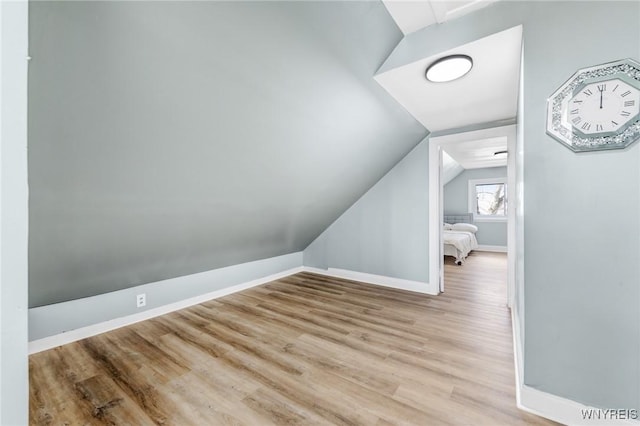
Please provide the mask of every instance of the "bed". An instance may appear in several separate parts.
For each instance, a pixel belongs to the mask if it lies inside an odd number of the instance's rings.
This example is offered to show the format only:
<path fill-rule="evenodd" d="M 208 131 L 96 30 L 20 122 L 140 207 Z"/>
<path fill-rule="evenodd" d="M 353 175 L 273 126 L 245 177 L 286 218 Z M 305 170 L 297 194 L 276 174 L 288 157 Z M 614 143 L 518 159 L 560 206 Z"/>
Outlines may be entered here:
<path fill-rule="evenodd" d="M 443 241 L 444 245 L 443 250 L 445 256 L 454 256 L 456 265 L 461 265 L 471 251 L 478 248 L 478 243 L 475 234 L 478 228 L 472 224 L 473 220 L 473 215 L 469 213 L 467 214 L 444 214 Z"/>

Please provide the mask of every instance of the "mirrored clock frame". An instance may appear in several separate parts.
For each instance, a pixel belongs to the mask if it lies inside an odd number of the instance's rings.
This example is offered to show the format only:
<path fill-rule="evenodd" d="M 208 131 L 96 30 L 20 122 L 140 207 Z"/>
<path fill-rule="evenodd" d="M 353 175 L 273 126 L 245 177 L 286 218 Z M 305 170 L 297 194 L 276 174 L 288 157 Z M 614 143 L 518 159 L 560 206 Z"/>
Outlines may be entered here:
<path fill-rule="evenodd" d="M 575 152 L 621 149 L 628 147 L 640 138 L 640 112 L 629 118 L 625 124 L 614 131 L 605 131 L 598 133 L 587 134 L 583 133 L 568 120 L 568 101 L 590 84 L 614 79 L 618 79 L 640 90 L 640 63 L 628 58 L 617 61 L 580 69 L 575 73 L 551 95 L 547 102 L 547 133 L 568 148 Z"/>

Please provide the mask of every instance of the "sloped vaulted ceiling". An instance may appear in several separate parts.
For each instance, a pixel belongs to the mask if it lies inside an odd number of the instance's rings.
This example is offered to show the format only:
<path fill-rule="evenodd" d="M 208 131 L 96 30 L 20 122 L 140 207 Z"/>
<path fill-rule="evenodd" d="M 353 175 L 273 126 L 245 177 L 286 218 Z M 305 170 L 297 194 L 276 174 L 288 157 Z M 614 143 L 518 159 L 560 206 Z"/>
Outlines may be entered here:
<path fill-rule="evenodd" d="M 140 284 L 301 250 L 426 135 L 426 131 L 371 78 L 403 36 L 381 2 L 30 2 L 29 135 L 30 235 L 30 306 L 37 306 L 107 292 Z"/>
<path fill-rule="evenodd" d="M 371 78 L 402 36 L 381 2 L 30 2 L 29 137 L 30 233 L 30 306 L 36 306 L 92 295 L 168 278 L 301 250 L 424 137 L 427 132 Z"/>

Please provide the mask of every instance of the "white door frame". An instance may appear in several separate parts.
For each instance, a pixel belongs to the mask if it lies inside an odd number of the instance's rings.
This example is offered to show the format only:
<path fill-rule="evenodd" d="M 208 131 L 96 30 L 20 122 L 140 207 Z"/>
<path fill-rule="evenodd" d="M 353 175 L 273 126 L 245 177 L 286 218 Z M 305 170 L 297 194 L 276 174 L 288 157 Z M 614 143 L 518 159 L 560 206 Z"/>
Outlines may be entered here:
<path fill-rule="evenodd" d="M 28 192 L 27 169 L 27 98 L 28 12 L 28 1 L 0 1 L 0 293 L 0 424 L 27 424 L 29 396 L 28 389 L 28 356 L 27 352 L 28 330 L 28 251 Z"/>
<path fill-rule="evenodd" d="M 442 157 L 443 147 L 454 144 L 475 139 L 483 139 L 503 136 L 507 136 L 507 148 L 509 153 L 507 161 L 507 182 L 508 190 L 514 200 L 516 184 L 516 140 L 517 136 L 516 125 L 511 125 L 458 133 L 430 138 L 429 143 L 429 251 L 429 275 L 430 283 L 438 283 L 440 291 L 444 291 L 443 274 L 443 247 L 442 234 L 443 212 Z M 510 203 L 507 218 L 507 253 L 508 261 L 507 284 L 507 306 L 512 307 L 515 302 L 515 264 L 516 260 L 515 203 Z"/>

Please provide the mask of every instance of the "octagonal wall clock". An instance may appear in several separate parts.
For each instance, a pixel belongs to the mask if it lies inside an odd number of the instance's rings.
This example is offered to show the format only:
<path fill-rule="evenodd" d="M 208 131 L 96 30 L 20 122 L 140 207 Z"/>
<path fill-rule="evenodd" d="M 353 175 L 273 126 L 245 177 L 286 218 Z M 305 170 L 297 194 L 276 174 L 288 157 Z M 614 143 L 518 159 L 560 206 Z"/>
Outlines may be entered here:
<path fill-rule="evenodd" d="M 579 70 L 552 94 L 547 103 L 547 133 L 567 147 L 575 152 L 616 149 L 622 149 L 640 139 L 640 63 L 630 59 L 624 59 Z"/>

